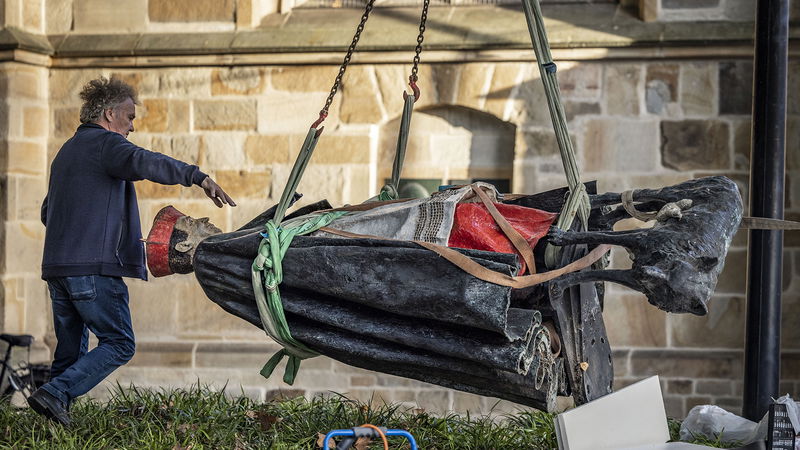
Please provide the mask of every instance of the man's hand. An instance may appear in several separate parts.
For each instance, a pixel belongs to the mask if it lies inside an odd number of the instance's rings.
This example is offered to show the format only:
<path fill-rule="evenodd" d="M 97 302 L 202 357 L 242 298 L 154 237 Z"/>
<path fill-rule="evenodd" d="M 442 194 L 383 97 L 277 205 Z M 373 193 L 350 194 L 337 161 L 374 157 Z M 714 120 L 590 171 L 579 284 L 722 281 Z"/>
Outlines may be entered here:
<path fill-rule="evenodd" d="M 200 185 L 204 190 L 207 196 L 212 199 L 216 206 L 222 208 L 224 204 L 228 204 L 231 206 L 236 206 L 235 202 L 223 191 L 221 187 L 214 182 L 208 175 Z"/>

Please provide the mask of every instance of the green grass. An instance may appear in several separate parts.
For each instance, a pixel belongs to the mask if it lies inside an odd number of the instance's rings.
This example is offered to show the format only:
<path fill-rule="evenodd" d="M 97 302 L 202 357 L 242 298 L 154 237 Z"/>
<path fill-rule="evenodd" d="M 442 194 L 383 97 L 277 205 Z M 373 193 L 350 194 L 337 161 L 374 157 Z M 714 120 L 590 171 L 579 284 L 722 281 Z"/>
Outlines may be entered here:
<path fill-rule="evenodd" d="M 41 449 L 169 449 L 177 450 L 226 449 L 240 450 L 251 449 L 314 449 L 320 436 L 334 429 L 350 428 L 366 423 L 408 430 L 422 449 L 548 449 L 557 448 L 552 414 L 531 410 L 509 415 L 493 416 L 432 415 L 420 410 L 408 410 L 399 406 L 357 401 L 338 395 L 308 400 L 301 398 L 259 404 L 243 396 L 231 397 L 198 384 L 186 390 L 158 390 L 117 387 L 106 403 L 84 398 L 74 405 L 71 412 L 73 424 L 66 428 L 46 420 L 27 408 L 17 408 L 8 404 L 0 404 L 0 448 Z M 731 445 L 719 437 L 715 440 L 697 439 L 695 443 L 723 448 Z M 390 437 L 390 449 L 409 448 L 408 441 Z M 676 440 L 680 423 L 671 419 L 669 426 L 672 437 Z M 379 440 L 367 448 L 374 449 L 384 448 Z"/>
<path fill-rule="evenodd" d="M 347 428 L 367 423 L 409 430 L 423 449 L 493 449 L 556 448 L 552 415 L 534 410 L 503 417 L 435 416 L 420 410 L 406 410 L 397 405 L 354 401 L 338 395 L 307 400 L 299 398 L 277 402 L 257 403 L 243 396 L 234 398 L 195 384 L 188 390 L 152 390 L 133 387 L 116 389 L 108 401 L 102 403 L 88 399 L 77 402 L 71 412 L 73 424 L 67 428 L 51 423 L 27 408 L 20 409 L 9 405 L 0 405 L 0 447 L 27 449 L 193 449 L 315 449 L 319 435 L 334 429 Z M 410 448 L 405 439 L 392 437 L 389 448 Z M 373 449 L 384 448 L 379 440 L 368 448 Z"/>

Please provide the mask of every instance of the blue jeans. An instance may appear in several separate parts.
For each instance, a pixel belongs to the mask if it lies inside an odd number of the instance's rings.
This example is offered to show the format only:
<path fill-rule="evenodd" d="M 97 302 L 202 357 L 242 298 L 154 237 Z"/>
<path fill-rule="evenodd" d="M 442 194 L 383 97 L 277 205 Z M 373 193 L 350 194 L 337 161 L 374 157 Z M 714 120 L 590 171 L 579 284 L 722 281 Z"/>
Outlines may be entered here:
<path fill-rule="evenodd" d="M 77 397 L 89 391 L 118 367 L 129 361 L 135 353 L 135 343 L 128 301 L 128 289 L 121 278 L 95 275 L 54 278 L 47 280 L 52 302 L 54 325 L 57 343 L 51 370 L 51 380 L 41 388 L 68 405 Z M 88 352 L 88 330 L 98 338 L 98 346 Z"/>

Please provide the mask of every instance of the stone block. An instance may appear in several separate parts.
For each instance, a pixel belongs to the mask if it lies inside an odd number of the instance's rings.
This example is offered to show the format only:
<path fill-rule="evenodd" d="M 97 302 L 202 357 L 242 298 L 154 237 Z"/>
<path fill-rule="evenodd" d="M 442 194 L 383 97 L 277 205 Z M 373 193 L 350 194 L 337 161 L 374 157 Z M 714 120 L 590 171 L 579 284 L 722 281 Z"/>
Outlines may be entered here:
<path fill-rule="evenodd" d="M 695 389 L 696 394 L 704 395 L 708 395 L 716 397 L 729 396 L 733 395 L 732 381 L 728 380 L 698 380 Z"/>
<path fill-rule="evenodd" d="M 355 204 L 360 203 L 378 193 L 377 186 L 373 189 L 370 185 L 370 167 L 365 164 L 360 165 L 348 165 L 344 170 L 345 178 L 344 190 L 342 195 L 344 203 Z"/>
<path fill-rule="evenodd" d="M 230 210 L 231 222 L 231 230 L 236 229 L 247 223 L 254 218 L 276 203 L 270 200 L 271 192 L 265 192 L 264 197 L 257 200 L 253 200 L 234 198 L 237 206 Z"/>
<path fill-rule="evenodd" d="M 204 165 L 208 170 L 229 169 L 239 169 L 246 167 L 245 146 L 244 147 L 245 136 L 238 133 L 210 133 L 203 136 L 204 159 L 205 159 Z"/>
<path fill-rule="evenodd" d="M 334 66 L 283 66 L 272 68 L 269 73 L 272 88 L 279 91 L 300 92 L 328 92 L 333 84 L 337 75 L 338 68 Z M 320 108 L 324 102 L 325 98 L 323 96 Z"/>
<path fill-rule="evenodd" d="M 397 117 L 401 114 L 404 104 L 404 100 L 402 94 L 406 90 L 410 91 L 408 84 L 408 76 L 407 69 L 401 65 L 391 65 L 387 64 L 374 66 L 375 75 L 383 106 L 389 117 Z M 435 86 L 425 86 L 421 79 L 417 84 L 422 90 L 421 98 L 436 96 Z M 416 109 L 419 104 L 415 104 Z"/>
<path fill-rule="evenodd" d="M 293 159 L 290 159 L 290 154 L 294 154 L 299 150 L 300 144 L 298 144 L 296 149 L 290 147 L 290 141 L 295 143 L 302 142 L 303 137 L 298 137 L 292 141 L 290 135 L 248 135 L 245 141 L 245 150 L 247 165 L 249 167 L 276 164 L 284 164 L 293 163 Z"/>
<path fill-rule="evenodd" d="M 612 171 L 617 172 L 651 172 L 657 169 L 658 126 L 656 122 L 624 119 L 592 119 L 587 121 L 583 141 L 579 140 L 579 153 L 581 157 L 581 167 L 590 172 Z"/>
<path fill-rule="evenodd" d="M 345 123 L 357 123 L 372 124 L 380 122 L 384 119 L 384 113 L 380 100 L 376 94 L 378 90 L 374 80 L 375 76 L 370 66 L 352 66 L 342 79 L 341 92 L 341 99 L 340 120 Z"/>
<path fill-rule="evenodd" d="M 100 75 L 96 69 L 86 69 L 82 70 L 74 69 L 51 69 L 49 72 L 49 101 L 53 104 L 73 107 L 78 112 L 82 103 L 79 94 L 81 90 L 90 80 L 95 79 Z"/>
<path fill-rule="evenodd" d="M 725 260 L 723 271 L 719 275 L 715 292 L 718 294 L 727 294 L 744 295 L 746 291 L 747 257 L 746 251 L 742 250 L 729 250 Z"/>
<path fill-rule="evenodd" d="M 684 404 L 684 397 L 680 396 L 664 396 L 664 402 L 665 410 L 667 417 L 672 418 L 676 418 L 683 419 L 686 415 L 686 410 Z"/>
<path fill-rule="evenodd" d="M 219 342 L 198 343 L 195 352 L 195 363 L 197 368 L 208 367 L 219 367 L 249 369 L 260 370 L 268 358 L 276 351 L 280 348 L 277 344 L 269 343 L 261 343 L 229 342 L 223 343 Z"/>
<path fill-rule="evenodd" d="M 43 29 L 42 23 L 43 13 L 43 1 L 28 1 L 22 2 L 22 17 L 24 28 L 29 31 L 36 33 L 42 33 Z"/>
<path fill-rule="evenodd" d="M 0 74 L 5 78 L 7 98 L 21 98 L 39 100 L 45 100 L 45 91 L 43 82 L 47 76 L 46 72 L 39 68 L 31 67 L 16 63 L 6 64 L 1 67 Z"/>
<path fill-rule="evenodd" d="M 461 64 L 437 64 L 432 66 L 431 73 L 431 77 L 434 81 L 436 92 L 436 97 L 440 103 L 447 104 L 456 104 L 458 80 L 463 67 Z"/>
<path fill-rule="evenodd" d="M 129 291 L 130 307 L 134 329 L 138 338 L 150 336 L 154 337 L 175 333 L 178 320 L 176 316 L 178 304 L 184 302 L 188 283 L 177 282 L 173 279 L 166 278 L 147 282 L 136 280 L 126 281 Z M 149 230 L 149 226 L 152 221 L 148 221 L 147 227 L 143 227 L 143 233 Z"/>
<path fill-rule="evenodd" d="M 511 93 L 517 85 L 522 73 L 522 65 L 519 63 L 496 63 L 493 71 L 488 93 L 486 95 L 483 111 L 489 113 L 502 120 L 506 120 L 506 112 L 509 108 L 509 101 L 512 97 Z"/>
<path fill-rule="evenodd" d="M 485 95 L 485 89 L 488 79 L 492 72 L 492 66 L 487 63 L 471 63 L 463 66 L 459 78 L 456 104 L 474 109 L 481 110 L 483 106 Z"/>
<path fill-rule="evenodd" d="M 552 127 L 552 122 L 547 104 L 547 100 L 539 73 L 537 68 L 531 66 L 524 70 L 523 79 L 518 88 L 515 95 L 512 99 L 510 122 L 517 124 L 517 126 L 528 127 L 535 126 L 548 127 Z"/>
<path fill-rule="evenodd" d="M 729 126 L 727 122 L 712 120 L 685 120 L 681 121 L 662 121 L 661 126 L 661 146 L 662 162 L 665 167 L 683 171 L 694 170 L 722 170 L 730 168 L 730 137 Z"/>
<path fill-rule="evenodd" d="M 53 115 L 52 136 L 60 138 L 67 138 L 73 135 L 80 124 L 79 115 L 79 109 L 70 107 L 71 108 L 58 108 L 53 110 Z"/>
<path fill-rule="evenodd" d="M 182 190 L 185 188 L 179 185 L 164 185 L 148 181 L 149 180 L 143 180 L 135 184 L 137 196 L 140 200 L 171 199 L 175 200 L 180 199 Z"/>
<path fill-rule="evenodd" d="M 742 415 L 742 396 L 737 396 L 735 397 L 723 397 L 714 399 L 714 404 L 727 411 L 740 416 Z"/>
<path fill-rule="evenodd" d="M 477 395 L 464 392 L 454 391 L 452 394 L 452 410 L 461 413 L 468 413 L 472 415 L 479 416 L 488 413 L 484 400 L 484 397 Z"/>
<path fill-rule="evenodd" d="M 563 98 L 570 100 L 586 100 L 595 101 L 599 100 L 602 93 L 602 85 L 603 65 L 589 62 L 583 63 L 575 63 L 566 62 L 558 64 L 558 81 L 560 90 Z"/>
<path fill-rule="evenodd" d="M 369 136 L 365 135 L 329 135 L 325 139 L 321 139 L 316 147 L 312 161 L 318 164 L 364 164 L 369 163 L 369 156 L 370 152 L 369 148 L 370 142 Z"/>
<path fill-rule="evenodd" d="M 800 116 L 796 115 L 791 115 L 787 117 L 786 124 L 786 170 L 791 171 L 800 171 Z"/>
<path fill-rule="evenodd" d="M 269 192 L 271 181 L 271 169 L 266 169 L 261 171 L 227 170 L 217 170 L 215 180 L 236 202 L 239 199 L 264 199 Z"/>
<path fill-rule="evenodd" d="M 642 69 L 640 65 L 622 64 L 610 64 L 605 67 L 604 84 L 605 109 L 606 113 L 611 115 L 638 116 L 640 113 L 640 101 L 639 94 L 641 90 L 639 85 L 642 77 Z"/>
<path fill-rule="evenodd" d="M 687 411 L 691 410 L 694 406 L 713 404 L 711 396 L 690 396 L 685 398 L 685 407 Z"/>
<path fill-rule="evenodd" d="M 167 100 L 161 99 L 144 99 L 138 109 L 137 119 L 134 125 L 137 131 L 143 132 L 162 133 L 170 129 L 168 121 Z"/>
<path fill-rule="evenodd" d="M 311 124 L 318 118 L 319 113 L 325 102 L 326 94 L 317 92 L 313 93 L 272 92 L 267 95 L 258 99 L 258 133 L 263 134 L 307 133 Z M 322 125 L 329 130 L 335 130 L 339 126 L 338 101 L 334 101 L 328 116 Z M 321 142 L 326 139 L 323 135 Z"/>
<path fill-rule="evenodd" d="M 305 360 L 301 363 L 303 368 L 308 370 L 325 371 L 331 371 L 335 361 L 327 357 L 323 356 L 320 356 Z"/>
<path fill-rule="evenodd" d="M 787 173 L 786 184 L 787 196 L 786 198 L 787 202 L 786 207 L 793 210 L 800 211 L 800 171 Z"/>
<path fill-rule="evenodd" d="M 350 377 L 350 382 L 351 386 L 356 387 L 367 387 L 376 385 L 376 379 L 374 375 L 355 375 Z"/>
<path fill-rule="evenodd" d="M 645 378 L 639 377 L 630 378 L 628 377 L 624 377 L 622 378 L 617 378 L 614 380 L 613 387 L 614 390 L 619 390 L 631 385 L 635 383 L 643 380 Z"/>
<path fill-rule="evenodd" d="M 800 237 L 797 232 L 791 232 L 787 233 L 784 233 L 784 247 L 800 247 Z M 800 221 L 800 213 L 790 212 L 785 212 L 785 220 Z"/>
<path fill-rule="evenodd" d="M 47 135 L 49 123 L 48 119 L 49 113 L 49 109 L 38 107 L 25 107 L 23 110 L 23 136 L 31 138 L 41 137 Z"/>
<path fill-rule="evenodd" d="M 22 330 L 24 333 L 33 335 L 37 337 L 46 336 L 52 332 L 52 307 L 47 285 L 41 280 L 40 273 L 36 272 L 25 276 L 26 291 L 25 308 L 25 324 Z M 50 349 L 56 346 L 50 345 L 42 339 L 32 345 L 31 350 L 30 361 L 34 363 L 40 362 L 49 364 L 52 360 L 51 357 L 52 353 Z"/>
<path fill-rule="evenodd" d="M 452 391 L 442 389 L 440 390 L 427 390 L 418 392 L 415 399 L 420 408 L 429 413 L 436 414 L 441 414 L 452 410 Z"/>
<path fill-rule="evenodd" d="M 728 351 L 718 350 L 714 351 L 702 350 L 691 351 L 681 350 L 657 349 L 659 350 L 633 350 L 631 355 L 632 373 L 636 376 L 646 377 L 659 374 L 661 377 L 708 378 L 735 379 L 741 375 L 743 368 L 741 351 Z"/>
<path fill-rule="evenodd" d="M 189 275 L 186 282 L 179 285 L 173 291 L 180 289 L 172 302 L 176 303 L 177 312 L 181 320 L 177 325 L 177 331 L 183 338 L 211 337 L 218 339 L 222 337 L 233 338 L 247 338 L 254 339 L 254 342 L 261 342 L 264 332 L 260 329 L 237 317 L 223 310 L 206 296 L 197 282 L 193 279 L 193 275 Z M 263 364 L 267 359 L 255 358 L 259 361 L 252 364 Z M 230 343 L 228 351 L 235 351 L 234 347 Z M 221 226 L 213 218 L 211 222 Z M 262 355 L 266 356 L 270 352 L 266 351 Z M 202 215 L 193 215 L 193 217 L 202 217 Z M 198 352 L 198 368 L 200 358 Z M 185 209 L 180 204 L 182 212 Z"/>
<path fill-rule="evenodd" d="M 194 129 L 205 130 L 255 130 L 257 125 L 256 106 L 255 100 L 247 99 L 249 100 L 199 100 L 194 102 Z"/>
<path fill-rule="evenodd" d="M 670 332 L 672 345 L 676 347 L 721 348 L 739 349 L 744 345 L 744 331 L 746 302 L 744 297 L 723 297 L 719 296 L 711 299 L 709 303 L 709 314 L 705 316 L 677 315 L 670 317 Z"/>
<path fill-rule="evenodd" d="M 68 33 L 71 30 L 73 21 L 73 0 L 47 0 L 45 10 L 45 34 L 51 35 Z"/>
<path fill-rule="evenodd" d="M 252 67 L 230 67 L 232 68 L 216 69 L 212 71 L 211 89 L 212 95 L 251 95 L 261 93 L 264 89 L 265 81 L 263 69 Z"/>
<path fill-rule="evenodd" d="M 4 267 L 4 273 L 37 272 L 40 270 L 41 262 L 41 252 L 31 250 L 42 248 L 45 230 L 40 221 L 36 220 L 30 221 L 22 221 L 6 222 L 5 229 L 5 249 L 1 259 L 5 262 Z"/>
<path fill-rule="evenodd" d="M 692 394 L 694 391 L 694 381 L 687 379 L 672 379 L 667 381 L 667 387 L 666 392 L 670 394 L 676 394 L 683 395 Z"/>
<path fill-rule="evenodd" d="M 42 177 L 18 176 L 11 175 L 8 178 L 10 184 L 8 193 L 9 197 L 13 195 L 15 197 L 13 205 L 14 209 L 6 220 L 39 221 L 41 216 L 41 206 L 44 198 L 47 192 L 47 181 Z"/>
<path fill-rule="evenodd" d="M 376 377 L 377 385 L 381 386 L 394 387 L 407 387 L 420 386 L 425 383 L 418 382 L 418 381 L 387 374 L 377 374 Z"/>
<path fill-rule="evenodd" d="M 564 106 L 565 116 L 570 123 L 581 116 L 601 115 L 601 111 L 600 104 L 589 102 L 581 102 L 565 101 Z"/>
<path fill-rule="evenodd" d="M 630 350 L 617 348 L 616 344 L 615 347 L 612 351 L 612 363 L 614 370 L 614 377 L 619 378 L 628 376 L 630 371 Z"/>
<path fill-rule="evenodd" d="M 800 352 L 788 350 L 783 350 L 781 354 L 781 379 L 788 380 L 800 380 Z"/>
<path fill-rule="evenodd" d="M 298 207 L 326 198 L 333 205 L 340 205 L 344 203 L 344 168 L 338 165 L 328 164 L 310 164 L 307 169 L 297 190 L 305 195 L 300 201 Z M 286 185 L 291 168 L 287 166 L 274 167 L 272 174 L 272 191 L 275 196 L 280 196 Z"/>
<path fill-rule="evenodd" d="M 84 33 L 123 33 L 137 31 L 143 31 L 146 27 L 147 19 L 146 15 L 147 7 L 147 0 L 134 0 L 122 2 L 109 2 L 105 0 L 74 0 L 73 5 L 73 31 Z"/>
<path fill-rule="evenodd" d="M 18 141 L 7 141 L 6 170 L 7 174 L 36 175 L 43 175 L 46 171 L 46 150 L 43 144 Z"/>
<path fill-rule="evenodd" d="M 800 294 L 796 288 L 791 292 L 787 292 L 782 297 L 781 306 L 782 304 L 781 319 L 782 326 L 781 335 L 782 348 L 785 350 L 800 350 L 800 332 L 795 325 L 800 318 Z M 800 380 L 800 370 L 794 374 L 796 378 Z M 795 278 L 795 283 L 798 281 Z"/>
<path fill-rule="evenodd" d="M 167 103 L 167 116 L 168 132 L 173 133 L 188 132 L 190 129 L 190 102 L 182 100 L 169 100 Z"/>
<path fill-rule="evenodd" d="M 624 324 L 626 326 L 614 326 L 607 329 L 609 342 L 616 346 L 657 347 L 662 347 L 667 345 L 666 328 L 666 314 L 650 305 L 644 295 L 634 294 L 627 295 L 616 295 L 606 299 L 604 313 L 605 320 L 609 323 Z"/>
<path fill-rule="evenodd" d="M 153 151 L 160 152 L 187 163 L 201 166 L 201 170 L 206 165 L 207 159 L 207 140 L 210 137 L 210 144 L 215 145 L 214 149 L 215 153 L 230 150 L 226 147 L 216 147 L 222 139 L 217 138 L 208 136 L 190 135 L 165 135 L 161 137 L 156 137 L 152 139 L 151 147 Z M 237 142 L 234 138 L 233 142 Z"/>
<path fill-rule="evenodd" d="M 645 89 L 646 87 L 645 100 L 648 113 L 655 114 L 664 114 L 667 110 L 667 106 L 671 103 L 677 101 L 678 95 L 678 82 L 680 70 L 680 66 L 673 64 L 655 64 L 647 66 Z"/>
<path fill-rule="evenodd" d="M 135 355 L 128 365 L 135 367 L 156 367 L 160 368 L 177 367 L 191 367 L 194 347 L 195 343 L 165 342 L 145 342 L 137 342 Z"/>
<path fill-rule="evenodd" d="M 752 114 L 753 63 L 750 61 L 719 62 L 719 114 L 724 115 L 728 114 L 747 115 Z"/>
<path fill-rule="evenodd" d="M 787 75 L 787 100 L 786 107 L 788 115 L 800 114 L 800 60 L 792 58 L 788 60 Z M 792 2 L 794 7 L 800 10 L 800 3 Z"/>
<path fill-rule="evenodd" d="M 153 70 L 138 70 L 136 71 L 125 71 L 113 72 L 110 74 L 110 78 L 119 79 L 134 88 L 139 99 L 151 97 L 157 94 L 159 89 L 158 82 L 158 78 Z"/>
<path fill-rule="evenodd" d="M 547 157 L 556 156 L 560 154 L 557 141 L 554 132 L 547 130 L 518 130 L 516 134 L 516 140 L 515 151 L 517 158 L 530 159 L 536 159 L 540 157 Z"/>
<path fill-rule="evenodd" d="M 752 144 L 751 137 L 751 132 L 752 126 L 750 120 L 734 122 L 733 146 L 734 154 L 734 170 L 749 171 L 750 163 L 750 157 Z"/>
<path fill-rule="evenodd" d="M 680 103 L 684 114 L 688 116 L 704 116 L 713 115 L 715 112 L 716 99 L 719 94 L 717 87 L 717 63 L 690 63 L 681 65 L 681 70 L 679 83 L 680 89 Z"/>
<path fill-rule="evenodd" d="M 630 186 L 634 188 L 643 188 L 658 189 L 667 186 L 675 185 L 693 178 L 690 174 L 684 173 L 667 173 L 665 174 L 641 175 L 634 175 L 629 177 Z M 602 190 L 606 190 L 605 185 Z"/>
<path fill-rule="evenodd" d="M 148 10 L 150 22 L 233 22 L 235 19 L 235 4 L 234 0 L 149 0 Z"/>
<path fill-rule="evenodd" d="M 159 69 L 156 73 L 158 77 L 156 82 L 157 89 L 150 95 L 162 98 L 176 98 L 180 99 L 195 98 L 208 98 L 211 94 L 211 69 L 193 67 L 191 68 Z M 145 72 L 143 82 L 149 79 L 150 72 Z"/>

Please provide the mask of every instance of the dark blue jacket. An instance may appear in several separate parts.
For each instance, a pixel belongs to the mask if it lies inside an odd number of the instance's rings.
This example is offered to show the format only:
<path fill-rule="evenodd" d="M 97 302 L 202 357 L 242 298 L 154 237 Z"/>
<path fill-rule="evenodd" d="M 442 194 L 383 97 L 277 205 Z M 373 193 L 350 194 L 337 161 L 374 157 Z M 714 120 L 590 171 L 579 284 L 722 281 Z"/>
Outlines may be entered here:
<path fill-rule="evenodd" d="M 161 184 L 189 186 L 202 183 L 206 175 L 196 166 L 187 164 L 162 154 L 149 151 L 134 145 L 121 135 L 107 130 L 96 124 L 84 124 L 79 126 L 74 136 L 64 144 L 52 162 L 48 192 L 42 206 L 42 221 L 46 227 L 42 272 L 42 279 L 66 276 L 96 275 L 147 278 L 138 207 L 133 181 L 145 179 Z"/>

